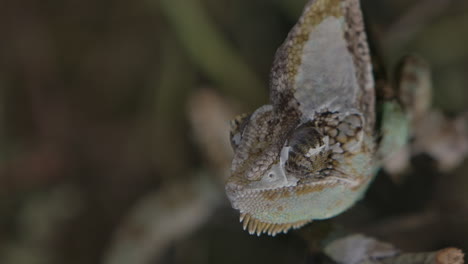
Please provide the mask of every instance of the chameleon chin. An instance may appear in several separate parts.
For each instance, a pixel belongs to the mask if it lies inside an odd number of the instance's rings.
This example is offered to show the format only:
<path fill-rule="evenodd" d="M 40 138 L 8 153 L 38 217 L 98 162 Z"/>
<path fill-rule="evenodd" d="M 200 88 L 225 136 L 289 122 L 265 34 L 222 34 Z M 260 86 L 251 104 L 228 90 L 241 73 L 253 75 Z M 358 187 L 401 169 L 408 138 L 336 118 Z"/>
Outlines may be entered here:
<path fill-rule="evenodd" d="M 226 184 L 226 193 L 234 209 L 239 210 L 244 229 L 248 229 L 249 233 L 258 235 L 265 233 L 272 235 L 302 226 L 315 219 L 326 219 L 337 215 L 348 209 L 362 197 L 386 156 L 396 151 L 407 142 L 410 121 L 397 99 L 379 102 L 376 106 L 376 94 L 369 50 L 359 0 L 310 0 L 306 6 L 300 18 L 276 53 L 270 76 L 270 104 L 262 106 L 252 113 L 238 116 L 231 123 L 231 142 L 234 152 L 230 176 Z"/>

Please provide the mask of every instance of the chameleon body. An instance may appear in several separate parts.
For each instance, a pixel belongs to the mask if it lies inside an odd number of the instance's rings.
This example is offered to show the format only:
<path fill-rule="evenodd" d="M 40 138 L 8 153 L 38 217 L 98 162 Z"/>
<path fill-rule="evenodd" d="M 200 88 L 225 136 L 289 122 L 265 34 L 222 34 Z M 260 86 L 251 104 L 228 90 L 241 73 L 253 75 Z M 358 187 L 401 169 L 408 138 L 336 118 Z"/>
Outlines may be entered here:
<path fill-rule="evenodd" d="M 409 124 L 405 113 L 398 103 L 390 101 L 381 108 L 383 113 L 376 114 L 376 94 L 371 61 L 359 0 L 313 0 L 308 2 L 297 24 L 292 28 L 285 41 L 277 51 L 270 76 L 270 104 L 262 106 L 251 114 L 238 116 L 231 124 L 231 141 L 234 151 L 231 174 L 226 183 L 226 193 L 233 207 L 240 211 L 242 225 L 252 234 L 267 233 L 271 235 L 297 228 L 315 219 L 327 219 L 345 211 L 362 197 L 387 154 L 405 144 L 408 138 Z M 379 135 L 381 126 L 390 129 L 387 135 Z"/>

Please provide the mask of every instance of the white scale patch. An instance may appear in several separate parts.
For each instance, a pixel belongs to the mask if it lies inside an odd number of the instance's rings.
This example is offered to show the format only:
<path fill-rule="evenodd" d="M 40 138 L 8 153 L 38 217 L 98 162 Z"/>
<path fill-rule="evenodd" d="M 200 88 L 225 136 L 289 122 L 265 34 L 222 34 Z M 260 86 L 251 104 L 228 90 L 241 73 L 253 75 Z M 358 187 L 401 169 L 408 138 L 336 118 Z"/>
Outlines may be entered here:
<path fill-rule="evenodd" d="M 311 157 L 320 153 L 324 149 L 329 147 L 329 138 L 330 137 L 326 136 L 322 139 L 324 140 L 324 144 L 319 147 L 314 148 L 310 148 L 306 154 L 304 155 L 307 157 Z"/>
<path fill-rule="evenodd" d="M 327 17 L 310 33 L 309 38 L 303 49 L 301 60 L 301 64 L 298 69 L 298 73 L 295 79 L 295 98 L 299 101 L 301 110 L 305 117 L 312 116 L 315 112 L 325 108 L 331 110 L 344 110 L 356 107 L 356 99 L 359 91 L 359 87 L 356 76 L 356 70 L 352 56 L 348 50 L 342 27 L 342 23 L 340 19 L 333 17 Z"/>

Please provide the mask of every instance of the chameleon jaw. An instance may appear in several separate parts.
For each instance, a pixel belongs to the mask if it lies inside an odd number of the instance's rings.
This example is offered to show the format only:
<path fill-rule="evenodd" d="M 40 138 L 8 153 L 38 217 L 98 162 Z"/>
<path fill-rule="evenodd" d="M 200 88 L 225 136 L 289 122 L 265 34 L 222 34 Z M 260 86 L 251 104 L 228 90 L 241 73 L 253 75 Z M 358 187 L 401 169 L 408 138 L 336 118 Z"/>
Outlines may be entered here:
<path fill-rule="evenodd" d="M 286 190 L 292 191 L 309 190 L 313 190 L 317 188 L 321 188 L 332 185 L 341 184 L 346 185 L 352 188 L 357 186 L 361 183 L 355 180 L 347 179 L 341 177 L 335 176 L 329 176 L 325 179 L 318 180 L 311 182 L 302 184 L 298 184 L 297 181 L 293 184 L 289 183 L 283 186 L 272 188 L 260 188 L 255 186 L 253 187 L 249 185 L 245 186 L 245 185 L 227 181 L 226 186 L 226 191 L 229 198 L 232 201 L 241 197 L 245 197 L 269 192 L 274 193 L 278 193 L 282 192 Z"/>
<path fill-rule="evenodd" d="M 357 199 L 356 196 L 360 194 L 359 190 L 364 184 L 360 184 L 354 181 L 333 176 L 326 179 L 296 186 L 283 187 L 274 189 L 252 190 L 253 189 L 235 190 L 227 188 L 228 196 L 234 208 L 240 211 L 240 221 L 243 222 L 243 228 L 251 234 L 255 234 L 259 235 L 264 233 L 273 236 L 279 233 L 285 233 L 289 230 L 299 228 L 315 219 L 326 219 L 335 216 L 345 208 L 352 206 Z"/>

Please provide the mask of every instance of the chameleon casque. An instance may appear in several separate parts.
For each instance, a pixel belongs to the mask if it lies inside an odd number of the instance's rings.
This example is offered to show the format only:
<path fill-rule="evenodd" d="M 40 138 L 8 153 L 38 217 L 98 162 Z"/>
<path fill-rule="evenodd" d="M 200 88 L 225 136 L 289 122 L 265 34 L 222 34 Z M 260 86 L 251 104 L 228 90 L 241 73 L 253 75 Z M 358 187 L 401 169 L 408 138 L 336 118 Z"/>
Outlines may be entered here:
<path fill-rule="evenodd" d="M 251 114 L 238 116 L 231 124 L 231 142 L 234 152 L 230 176 L 226 183 L 226 193 L 233 207 L 241 212 L 240 220 L 250 233 L 273 235 L 300 227 L 315 219 L 326 219 L 338 215 L 349 208 L 362 197 L 386 157 L 406 144 L 409 137 L 410 119 L 405 106 L 405 98 L 396 98 L 396 93 L 383 100 L 378 99 L 369 47 L 365 31 L 359 0 L 311 0 L 306 5 L 302 15 L 276 53 L 270 76 L 270 104 L 262 106 Z M 414 76 L 414 68 L 402 66 L 402 76 L 407 71 Z M 407 90 L 417 90 L 417 85 L 408 85 Z"/>

